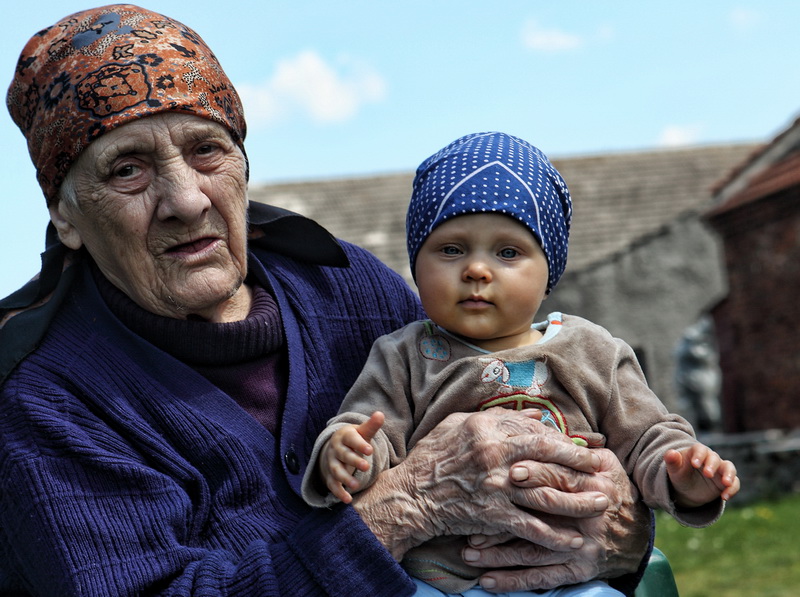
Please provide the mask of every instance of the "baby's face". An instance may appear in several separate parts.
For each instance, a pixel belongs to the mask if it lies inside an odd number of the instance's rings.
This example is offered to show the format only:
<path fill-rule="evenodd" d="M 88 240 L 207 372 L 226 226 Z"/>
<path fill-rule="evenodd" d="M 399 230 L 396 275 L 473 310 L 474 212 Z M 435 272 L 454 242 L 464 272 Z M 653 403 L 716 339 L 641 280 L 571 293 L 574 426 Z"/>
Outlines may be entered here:
<path fill-rule="evenodd" d="M 422 246 L 416 260 L 416 280 L 422 303 L 428 315 L 435 323 L 486 350 L 495 351 L 534 343 L 541 335 L 530 327 L 536 313 L 545 297 L 548 279 L 548 264 L 544 253 L 530 230 L 518 221 L 506 215 L 482 213 L 458 216 L 442 224 L 433 231 Z"/>

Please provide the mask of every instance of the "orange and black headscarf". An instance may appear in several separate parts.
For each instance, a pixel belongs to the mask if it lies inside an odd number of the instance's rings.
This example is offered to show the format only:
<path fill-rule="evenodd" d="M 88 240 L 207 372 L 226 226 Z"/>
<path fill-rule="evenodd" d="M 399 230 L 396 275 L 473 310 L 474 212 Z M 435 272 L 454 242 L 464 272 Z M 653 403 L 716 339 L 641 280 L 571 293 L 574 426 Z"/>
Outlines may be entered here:
<path fill-rule="evenodd" d="M 170 18 L 133 5 L 122 4 L 102 7 L 73 14 L 34 35 L 22 51 L 7 97 L 7 104 L 12 117 L 26 138 L 30 155 L 37 171 L 37 179 L 49 204 L 57 198 L 58 189 L 72 164 L 89 144 L 109 130 L 141 117 L 169 111 L 192 114 L 224 125 L 243 150 L 246 126 L 240 98 L 211 50 L 193 30 Z"/>

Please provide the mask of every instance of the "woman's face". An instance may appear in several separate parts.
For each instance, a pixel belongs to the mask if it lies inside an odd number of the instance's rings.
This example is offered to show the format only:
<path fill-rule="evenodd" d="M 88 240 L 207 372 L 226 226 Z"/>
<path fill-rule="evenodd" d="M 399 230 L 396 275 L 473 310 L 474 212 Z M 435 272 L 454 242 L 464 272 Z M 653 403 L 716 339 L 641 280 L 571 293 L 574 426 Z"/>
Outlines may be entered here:
<path fill-rule="evenodd" d="M 108 132 L 87 147 L 69 173 L 77 198 L 77 207 L 64 199 L 51 208 L 51 217 L 63 243 L 74 250 L 84 244 L 105 276 L 140 306 L 159 315 L 183 319 L 193 315 L 212 321 L 234 321 L 248 316 L 251 294 L 243 282 L 247 272 L 246 171 L 245 157 L 224 126 L 192 115 L 165 113 L 136 120 Z"/>

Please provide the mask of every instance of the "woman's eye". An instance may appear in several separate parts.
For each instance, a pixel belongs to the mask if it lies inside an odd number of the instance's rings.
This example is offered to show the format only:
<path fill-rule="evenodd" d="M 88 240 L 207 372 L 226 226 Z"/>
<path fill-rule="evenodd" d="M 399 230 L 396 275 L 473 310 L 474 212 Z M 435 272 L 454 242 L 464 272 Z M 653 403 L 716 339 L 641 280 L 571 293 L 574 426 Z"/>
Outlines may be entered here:
<path fill-rule="evenodd" d="M 197 169 L 205 172 L 212 171 L 217 168 L 220 164 L 224 154 L 221 150 L 222 148 L 217 142 L 202 142 L 194 147 L 194 153 L 191 158 L 193 166 Z"/>
<path fill-rule="evenodd" d="M 504 258 L 505 259 L 511 259 L 517 256 L 518 254 L 517 250 L 516 249 L 508 248 L 504 248 L 506 249 L 502 249 L 499 253 L 500 257 Z"/>
<path fill-rule="evenodd" d="M 120 167 L 115 170 L 114 173 L 115 176 L 121 178 L 126 178 L 134 175 L 137 171 L 137 167 L 131 164 L 127 164 Z"/>

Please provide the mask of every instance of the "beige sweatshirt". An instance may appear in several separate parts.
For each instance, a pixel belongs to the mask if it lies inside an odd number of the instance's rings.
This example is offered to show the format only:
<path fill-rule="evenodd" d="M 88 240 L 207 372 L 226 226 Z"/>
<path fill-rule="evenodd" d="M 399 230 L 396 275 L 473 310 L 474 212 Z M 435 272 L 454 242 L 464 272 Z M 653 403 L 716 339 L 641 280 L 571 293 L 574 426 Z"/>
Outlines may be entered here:
<path fill-rule="evenodd" d="M 303 497 L 314 506 L 327 506 L 337 499 L 319 492 L 320 483 L 312 477 L 319 449 L 335 430 L 344 424 L 364 422 L 375 409 L 386 413 L 386 423 L 372 442 L 375 448 L 369 472 L 360 475 L 362 489 L 368 487 L 379 473 L 400 463 L 416 443 L 452 412 L 472 412 L 496 406 L 519 409 L 533 407 L 543 410 L 543 421 L 573 438 L 580 445 L 612 449 L 650 507 L 663 509 L 688 526 L 708 526 L 722 514 L 722 501 L 695 510 L 677 511 L 671 499 L 663 456 L 668 449 L 685 447 L 695 442 L 693 430 L 685 419 L 669 412 L 649 388 L 631 347 L 599 326 L 579 317 L 552 313 L 546 322 L 535 326 L 545 334 L 538 343 L 526 347 L 490 353 L 462 341 L 428 321 L 416 322 L 377 340 L 362 373 L 343 402 L 340 411 L 317 440 L 303 485 Z M 464 565 L 460 553 L 466 539 L 440 538 L 408 553 L 403 562 L 412 574 L 448 592 L 458 592 L 473 586 L 480 570 Z"/>

